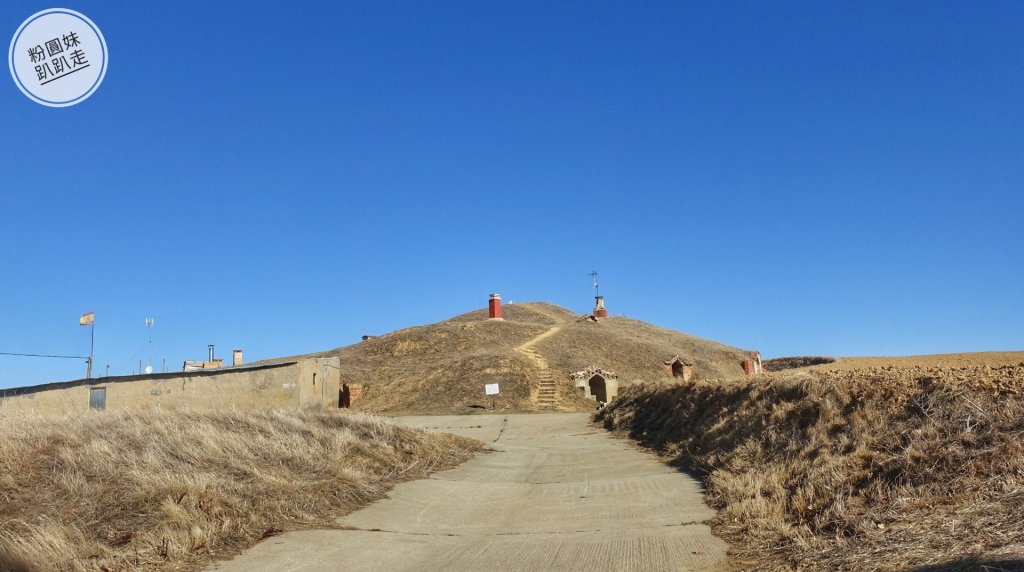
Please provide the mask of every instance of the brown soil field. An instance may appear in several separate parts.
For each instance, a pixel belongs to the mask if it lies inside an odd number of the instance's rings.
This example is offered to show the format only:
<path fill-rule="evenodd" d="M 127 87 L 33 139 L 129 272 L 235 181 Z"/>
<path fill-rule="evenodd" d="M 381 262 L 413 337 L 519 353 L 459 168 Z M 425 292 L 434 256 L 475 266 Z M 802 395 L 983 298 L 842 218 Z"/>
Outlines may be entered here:
<path fill-rule="evenodd" d="M 822 370 L 854 370 L 872 367 L 929 367 L 999 366 L 1024 364 L 1024 351 L 1011 351 L 1009 352 L 983 352 L 902 356 L 878 357 L 837 357 L 809 356 L 773 358 L 764 361 L 765 369 L 769 371 L 779 371 L 798 368 L 811 367 Z"/>
<path fill-rule="evenodd" d="M 837 358 L 835 363 L 819 366 L 826 370 L 843 370 L 860 369 L 870 367 L 923 367 L 928 368 L 943 367 L 988 366 L 992 367 L 1024 364 L 1024 351 L 1014 351 L 1012 352 L 983 352 L 887 357 L 845 357 Z"/>
<path fill-rule="evenodd" d="M 866 358 L 727 381 L 698 381 L 669 385 L 646 384 L 629 388 L 595 418 L 607 428 L 624 433 L 661 454 L 671 464 L 703 475 L 711 505 L 719 511 L 712 529 L 731 543 L 732 568 L 751 570 L 1024 570 L 1024 383 L 1024 366 L 1014 354 L 961 354 L 930 360 L 928 355 L 909 358 Z"/>

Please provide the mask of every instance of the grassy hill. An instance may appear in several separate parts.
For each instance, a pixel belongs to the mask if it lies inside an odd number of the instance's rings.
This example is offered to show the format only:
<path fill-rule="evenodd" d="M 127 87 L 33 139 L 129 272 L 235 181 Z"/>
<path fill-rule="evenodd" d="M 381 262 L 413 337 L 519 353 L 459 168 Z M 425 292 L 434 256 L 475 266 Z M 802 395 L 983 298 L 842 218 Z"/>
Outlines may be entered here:
<path fill-rule="evenodd" d="M 664 362 L 677 355 L 695 363 L 695 377 L 704 379 L 737 377 L 743 373 L 741 364 L 748 352 L 716 342 L 660 327 L 637 320 L 620 317 L 611 317 L 595 323 L 590 321 L 574 321 L 552 336 L 542 341 L 538 347 L 553 365 L 566 371 L 577 370 L 594 364 L 618 374 L 621 384 L 672 379 L 664 370 Z"/>
<path fill-rule="evenodd" d="M 501 395 L 495 400 L 498 409 L 527 411 L 538 409 L 537 386 L 545 365 L 556 381 L 558 410 L 581 411 L 593 409 L 593 403 L 582 398 L 569 379 L 568 373 L 593 365 L 617 373 L 622 386 L 643 381 L 670 381 L 662 362 L 678 355 L 695 362 L 697 377 L 718 378 L 740 375 L 743 350 L 626 318 L 607 318 L 597 322 L 580 320 L 578 314 L 546 302 L 507 304 L 503 309 L 504 321 L 488 320 L 486 308 L 470 312 L 438 323 L 404 329 L 355 344 L 314 355 L 340 356 L 343 382 L 364 386 L 354 408 L 389 413 L 454 413 L 474 411 L 474 407 L 491 406 L 484 393 L 484 383 L 500 383 Z M 518 349 L 537 340 L 534 349 L 548 364 L 538 363 Z"/>

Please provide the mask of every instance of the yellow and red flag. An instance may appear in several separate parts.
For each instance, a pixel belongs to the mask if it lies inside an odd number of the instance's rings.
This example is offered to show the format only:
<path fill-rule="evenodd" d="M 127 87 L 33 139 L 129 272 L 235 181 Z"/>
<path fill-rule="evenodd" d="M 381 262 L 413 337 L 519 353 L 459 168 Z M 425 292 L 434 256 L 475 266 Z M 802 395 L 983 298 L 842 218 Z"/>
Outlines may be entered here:
<path fill-rule="evenodd" d="M 80 325 L 83 326 L 93 325 L 94 321 L 94 312 L 91 311 L 84 314 L 80 317 Z"/>

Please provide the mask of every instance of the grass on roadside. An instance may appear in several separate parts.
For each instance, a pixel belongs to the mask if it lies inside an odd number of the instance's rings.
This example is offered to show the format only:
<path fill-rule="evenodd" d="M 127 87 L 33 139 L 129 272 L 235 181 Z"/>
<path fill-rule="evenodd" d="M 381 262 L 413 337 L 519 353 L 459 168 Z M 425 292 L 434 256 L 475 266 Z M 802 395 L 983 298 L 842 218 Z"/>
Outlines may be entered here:
<path fill-rule="evenodd" d="M 158 412 L 90 415 L 53 421 L 22 416 L 0 418 L 0 570 L 88 570 L 193 569 L 287 529 L 331 525 L 333 519 L 381 497 L 392 485 L 461 463 L 483 447 L 471 439 L 402 427 L 377 417 L 350 413 L 320 414 L 272 411 L 255 413 L 217 412 Z"/>
<path fill-rule="evenodd" d="M 1024 364 L 1019 366 L 952 368 L 885 368 L 790 375 L 777 374 L 730 382 L 690 382 L 667 387 L 652 385 L 629 388 L 596 417 L 608 428 L 623 431 L 680 467 L 697 470 L 705 476 L 709 502 L 720 511 L 712 526 L 716 533 L 731 541 L 737 564 L 758 569 L 856 570 L 973 569 L 990 564 L 992 569 L 1024 569 Z"/>

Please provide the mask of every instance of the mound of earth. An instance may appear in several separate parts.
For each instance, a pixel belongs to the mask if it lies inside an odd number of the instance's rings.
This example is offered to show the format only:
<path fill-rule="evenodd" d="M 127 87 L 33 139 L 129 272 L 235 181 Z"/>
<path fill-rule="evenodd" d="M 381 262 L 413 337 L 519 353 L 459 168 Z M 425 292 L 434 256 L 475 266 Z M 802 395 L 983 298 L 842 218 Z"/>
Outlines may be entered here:
<path fill-rule="evenodd" d="M 504 305 L 503 320 L 489 320 L 486 309 L 476 310 L 438 323 L 405 329 L 315 355 L 340 357 L 342 381 L 351 386 L 361 386 L 359 397 L 352 403 L 355 409 L 392 413 L 458 413 L 491 406 L 491 400 L 485 395 L 484 384 L 499 383 L 501 394 L 493 401 L 496 408 L 515 412 L 542 409 L 541 380 L 553 380 L 555 399 L 550 405 L 561 411 L 589 411 L 595 407 L 572 383 L 568 373 L 593 366 L 616 373 L 621 387 L 643 381 L 672 381 L 663 363 L 677 356 L 694 364 L 694 375 L 699 378 L 720 378 L 742 375 L 742 364 L 746 351 L 627 318 L 605 318 L 597 321 L 581 319 L 577 314 L 554 304 L 539 302 Z"/>
<path fill-rule="evenodd" d="M 763 365 L 764 370 L 771 372 L 807 367 L 811 366 L 827 364 L 836 362 L 835 358 L 819 356 L 794 356 L 790 357 L 783 357 L 764 360 Z"/>

